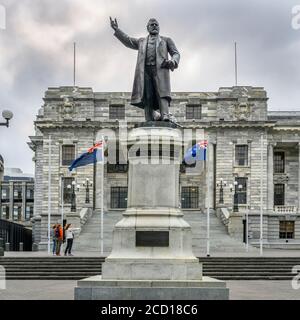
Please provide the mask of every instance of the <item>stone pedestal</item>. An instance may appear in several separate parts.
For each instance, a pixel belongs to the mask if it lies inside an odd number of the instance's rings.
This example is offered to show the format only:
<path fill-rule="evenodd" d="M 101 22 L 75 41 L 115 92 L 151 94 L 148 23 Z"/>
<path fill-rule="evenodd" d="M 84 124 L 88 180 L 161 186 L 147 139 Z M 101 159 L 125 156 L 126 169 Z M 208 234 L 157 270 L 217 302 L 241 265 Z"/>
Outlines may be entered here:
<path fill-rule="evenodd" d="M 115 225 L 113 233 L 113 248 L 111 253 L 106 259 L 102 266 L 102 276 L 89 278 L 79 281 L 75 293 L 75 299 L 219 299 L 228 299 L 228 291 L 225 282 L 209 278 L 202 278 L 202 266 L 192 252 L 192 242 L 191 227 L 183 218 L 183 214 L 179 207 L 179 168 L 181 161 L 182 141 L 181 130 L 168 127 L 165 123 L 163 127 L 146 126 L 134 129 L 130 132 L 127 143 L 129 152 L 128 207 L 121 220 Z"/>

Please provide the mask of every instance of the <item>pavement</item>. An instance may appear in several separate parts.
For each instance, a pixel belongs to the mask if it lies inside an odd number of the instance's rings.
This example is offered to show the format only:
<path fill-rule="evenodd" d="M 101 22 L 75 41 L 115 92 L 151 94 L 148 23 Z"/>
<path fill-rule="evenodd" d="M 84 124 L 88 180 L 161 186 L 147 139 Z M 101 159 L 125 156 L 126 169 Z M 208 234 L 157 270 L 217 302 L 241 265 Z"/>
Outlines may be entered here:
<path fill-rule="evenodd" d="M 300 257 L 300 249 L 273 249 L 267 248 L 263 250 L 263 257 Z M 211 251 L 210 254 L 211 257 L 260 257 L 260 251 L 254 253 L 252 252 L 247 252 L 245 247 L 245 251 L 230 252 L 222 251 Z M 34 252 L 5 252 L 5 257 L 45 257 L 49 256 L 46 251 L 38 251 Z M 99 257 L 104 256 L 104 257 L 108 256 L 110 252 L 104 252 L 102 255 L 100 252 L 94 251 L 90 252 L 76 251 L 76 247 L 72 252 L 73 255 L 79 257 Z M 199 257 L 205 257 L 206 253 L 194 251 L 194 254 Z M 52 256 L 51 252 L 50 256 Z"/>
<path fill-rule="evenodd" d="M 77 282 L 72 280 L 10 280 L 6 282 L 6 290 L 0 290 L 0 300 L 73 300 L 74 294 L 74 288 Z M 252 280 L 250 281 L 227 281 L 227 286 L 230 290 L 230 300 L 300 300 L 300 289 L 296 290 L 292 288 L 291 281 L 270 281 Z"/>

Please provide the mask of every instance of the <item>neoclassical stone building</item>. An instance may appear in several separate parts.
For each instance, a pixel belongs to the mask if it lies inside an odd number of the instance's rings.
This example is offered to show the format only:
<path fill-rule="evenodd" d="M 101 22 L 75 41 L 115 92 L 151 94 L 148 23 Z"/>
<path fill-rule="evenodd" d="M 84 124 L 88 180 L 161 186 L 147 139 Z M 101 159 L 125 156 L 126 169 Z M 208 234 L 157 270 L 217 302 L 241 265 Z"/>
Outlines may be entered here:
<path fill-rule="evenodd" d="M 240 241 L 245 240 L 246 214 L 248 218 L 249 241 L 254 245 L 259 243 L 260 231 L 260 213 L 263 212 L 263 236 L 264 246 L 277 246 L 292 247 L 300 245 L 300 112 L 268 111 L 268 97 L 263 87 L 237 86 L 235 87 L 222 87 L 216 92 L 182 92 L 174 93 L 170 110 L 182 127 L 184 146 L 183 150 L 197 141 L 202 133 L 209 142 L 208 154 L 209 158 L 203 170 L 197 168 L 181 166 L 179 186 L 182 210 L 205 215 L 205 208 L 210 202 L 213 211 L 225 225 L 230 235 Z M 101 164 L 91 165 L 77 169 L 70 173 L 68 167 L 72 160 L 89 148 L 104 135 L 108 136 L 108 161 L 104 167 L 104 202 L 105 214 L 117 211 L 121 213 L 126 209 L 127 191 L 127 171 L 125 139 L 119 137 L 137 124 L 144 121 L 143 111 L 130 105 L 130 93 L 125 92 L 103 93 L 95 92 L 90 88 L 59 87 L 48 89 L 45 94 L 44 105 L 40 108 L 35 123 L 36 134 L 30 138 L 30 146 L 35 154 L 35 195 L 33 224 L 34 240 L 41 248 L 45 248 L 47 241 L 48 209 L 51 204 L 51 224 L 61 220 L 62 212 L 62 201 L 64 218 L 79 226 L 88 207 L 98 210 L 101 205 L 100 197 L 102 181 Z M 76 210 L 71 210 L 71 192 L 68 186 L 73 182 L 81 188 L 76 193 Z M 91 203 L 86 204 L 86 190 L 83 186 L 87 178 L 94 183 L 90 193 Z M 51 171 L 51 200 L 48 199 L 49 167 Z M 116 155 L 116 160 L 111 154 Z"/>

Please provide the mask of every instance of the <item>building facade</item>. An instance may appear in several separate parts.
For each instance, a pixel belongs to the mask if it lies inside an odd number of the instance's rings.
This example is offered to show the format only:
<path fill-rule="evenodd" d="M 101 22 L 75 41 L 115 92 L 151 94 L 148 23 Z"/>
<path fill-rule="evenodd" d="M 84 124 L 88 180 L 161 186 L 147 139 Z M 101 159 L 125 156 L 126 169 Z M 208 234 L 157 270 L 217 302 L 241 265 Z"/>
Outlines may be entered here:
<path fill-rule="evenodd" d="M 182 165 L 179 184 L 182 211 L 192 211 L 195 215 L 204 213 L 208 205 L 215 213 L 225 225 L 230 235 L 240 241 L 245 240 L 246 221 L 248 221 L 248 237 L 251 244 L 258 245 L 260 238 L 260 217 L 263 216 L 263 238 L 264 246 L 294 247 L 300 244 L 300 112 L 283 112 L 268 111 L 268 99 L 266 91 L 261 87 L 238 86 L 234 87 L 222 87 L 216 92 L 186 92 L 174 93 L 170 111 L 181 126 L 184 150 L 204 137 L 209 143 L 208 152 L 209 158 L 205 165 L 195 167 Z M 143 110 L 130 106 L 130 92 L 98 93 L 89 88 L 68 87 L 48 88 L 45 94 L 44 105 L 40 108 L 35 123 L 36 134 L 30 138 L 30 146 L 34 152 L 35 169 L 34 240 L 43 250 L 47 242 L 48 214 L 51 214 L 51 223 L 55 223 L 61 219 L 62 210 L 67 221 L 80 226 L 81 212 L 86 206 L 86 190 L 83 186 L 87 178 L 94 183 L 90 193 L 94 210 L 101 209 L 102 164 L 86 166 L 69 172 L 68 167 L 74 158 L 87 151 L 93 144 L 104 136 L 108 136 L 108 158 L 104 168 L 104 205 L 106 214 L 117 211 L 121 214 L 127 207 L 127 177 L 128 165 L 126 155 L 126 133 L 139 123 L 144 121 Z M 68 186 L 73 182 L 81 188 L 76 193 L 76 211 L 71 211 L 71 190 Z"/>
<path fill-rule="evenodd" d="M 34 177 L 28 174 L 24 174 L 20 169 L 14 168 L 6 168 L 4 172 L 4 179 L 0 183 L 0 219 L 6 220 L 18 223 L 30 227 L 31 225 L 31 219 L 33 218 L 34 196 Z"/>

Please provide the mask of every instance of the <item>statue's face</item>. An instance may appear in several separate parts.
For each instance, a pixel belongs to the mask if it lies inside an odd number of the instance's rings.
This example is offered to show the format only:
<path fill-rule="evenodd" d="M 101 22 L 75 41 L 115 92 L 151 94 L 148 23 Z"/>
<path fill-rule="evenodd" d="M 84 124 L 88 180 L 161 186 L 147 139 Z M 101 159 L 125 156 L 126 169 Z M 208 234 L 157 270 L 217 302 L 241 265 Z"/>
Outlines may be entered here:
<path fill-rule="evenodd" d="M 159 33 L 160 29 L 157 20 L 153 19 L 150 19 L 147 25 L 147 29 L 149 33 L 149 34 L 154 35 L 160 34 Z"/>

